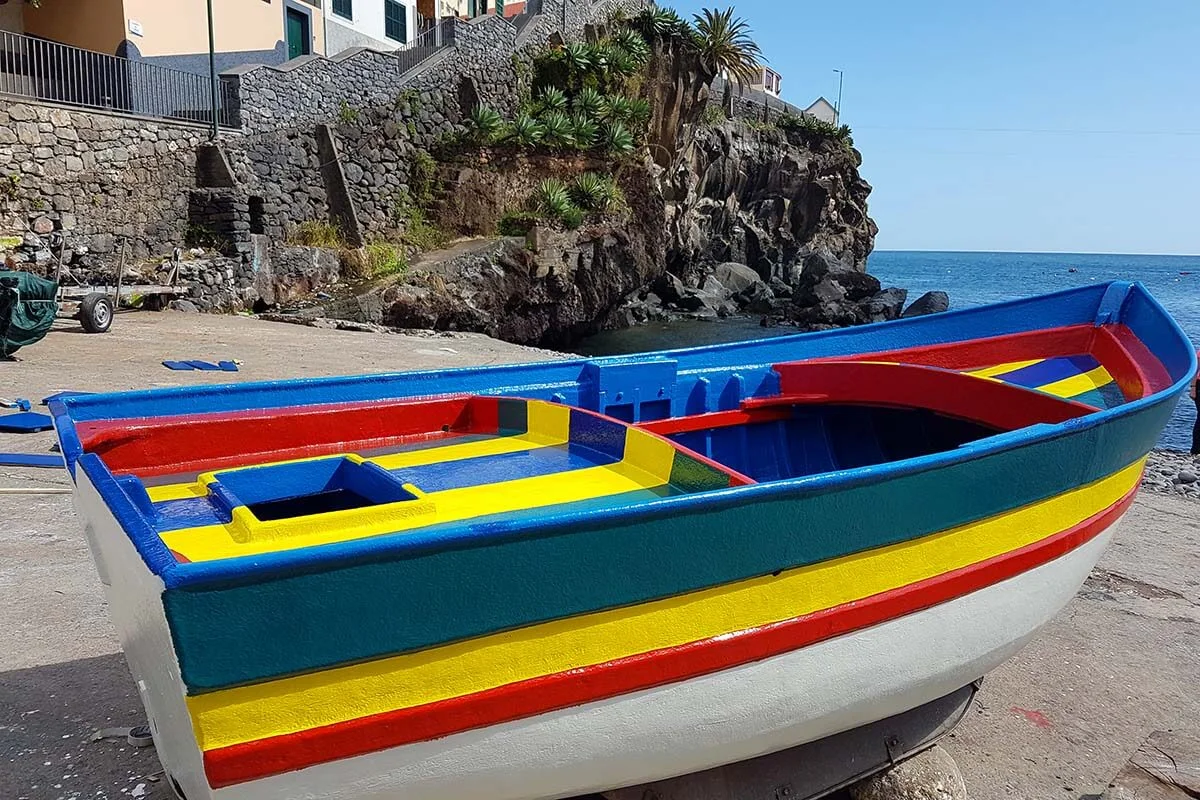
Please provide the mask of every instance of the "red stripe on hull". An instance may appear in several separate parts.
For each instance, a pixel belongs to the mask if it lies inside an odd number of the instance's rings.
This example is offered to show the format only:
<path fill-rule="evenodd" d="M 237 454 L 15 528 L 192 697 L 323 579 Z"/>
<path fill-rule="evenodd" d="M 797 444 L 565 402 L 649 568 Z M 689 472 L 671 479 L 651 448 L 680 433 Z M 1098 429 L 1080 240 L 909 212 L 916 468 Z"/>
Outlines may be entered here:
<path fill-rule="evenodd" d="M 1117 503 L 1076 526 L 1021 549 L 931 579 L 809 615 L 727 637 L 714 638 L 563 673 L 554 674 L 456 698 L 205 752 L 205 771 L 214 789 L 329 762 L 519 719 L 692 678 L 774 656 L 919 611 L 981 589 L 1050 562 L 1098 536 L 1123 514 L 1136 495 L 1136 488 Z"/>

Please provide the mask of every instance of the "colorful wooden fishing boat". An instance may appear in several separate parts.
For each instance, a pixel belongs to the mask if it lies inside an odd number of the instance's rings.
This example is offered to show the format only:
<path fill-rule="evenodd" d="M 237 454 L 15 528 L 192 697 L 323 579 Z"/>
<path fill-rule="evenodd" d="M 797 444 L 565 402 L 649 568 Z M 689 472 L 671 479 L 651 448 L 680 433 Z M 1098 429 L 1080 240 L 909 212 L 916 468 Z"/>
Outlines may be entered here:
<path fill-rule="evenodd" d="M 638 356 L 473 369 L 58 398 L 51 404 L 88 537 L 165 769 L 187 799 L 223 798 L 554 798 L 657 780 L 790 748 L 903 712 L 968 685 L 1011 656 L 1071 598 L 1095 563 L 1137 490 L 1143 464 L 1197 365 L 1189 340 L 1140 284 L 1110 283 L 999 305 L 852 329 Z"/>

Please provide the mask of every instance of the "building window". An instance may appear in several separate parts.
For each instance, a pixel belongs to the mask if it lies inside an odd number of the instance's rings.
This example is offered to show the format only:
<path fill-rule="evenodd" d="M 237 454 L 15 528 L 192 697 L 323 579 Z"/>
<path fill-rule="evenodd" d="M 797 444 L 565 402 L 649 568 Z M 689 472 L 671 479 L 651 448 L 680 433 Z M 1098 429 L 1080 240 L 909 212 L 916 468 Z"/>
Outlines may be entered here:
<path fill-rule="evenodd" d="M 332 0 L 332 10 L 334 14 L 351 20 L 353 19 L 353 0 Z"/>
<path fill-rule="evenodd" d="M 407 15 L 405 6 L 394 0 L 384 0 L 385 16 L 385 34 L 390 39 L 401 42 L 407 42 Z"/>

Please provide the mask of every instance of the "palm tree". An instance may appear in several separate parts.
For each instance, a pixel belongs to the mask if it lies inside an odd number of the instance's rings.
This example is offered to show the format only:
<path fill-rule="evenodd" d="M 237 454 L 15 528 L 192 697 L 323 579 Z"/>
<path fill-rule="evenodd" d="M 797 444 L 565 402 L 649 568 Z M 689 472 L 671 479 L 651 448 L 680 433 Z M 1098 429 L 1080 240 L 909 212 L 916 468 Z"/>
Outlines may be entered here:
<path fill-rule="evenodd" d="M 730 7 L 722 11 L 705 8 L 701 14 L 695 15 L 698 54 L 704 67 L 714 75 L 723 75 L 726 79 L 725 95 L 723 102 L 727 112 L 732 102 L 731 83 L 743 86 L 757 79 L 763 58 L 760 48 L 751 36 L 750 26 L 743 18 L 734 18 L 734 8 Z"/>

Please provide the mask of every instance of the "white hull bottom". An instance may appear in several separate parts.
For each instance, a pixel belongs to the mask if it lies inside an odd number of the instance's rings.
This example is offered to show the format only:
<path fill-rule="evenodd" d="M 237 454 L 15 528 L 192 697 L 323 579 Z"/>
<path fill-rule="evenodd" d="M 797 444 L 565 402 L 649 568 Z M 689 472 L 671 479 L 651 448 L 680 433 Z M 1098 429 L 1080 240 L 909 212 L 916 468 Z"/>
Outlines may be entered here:
<path fill-rule="evenodd" d="M 221 800 L 520 800 L 564 797 L 659 780 L 783 750 L 910 710 L 971 683 L 1010 658 L 1073 597 L 1111 539 L 1115 525 L 1089 543 L 1049 563 L 1001 583 L 914 614 L 772 658 L 695 679 L 496 726 L 339 761 L 215 791 L 211 796 Z"/>

